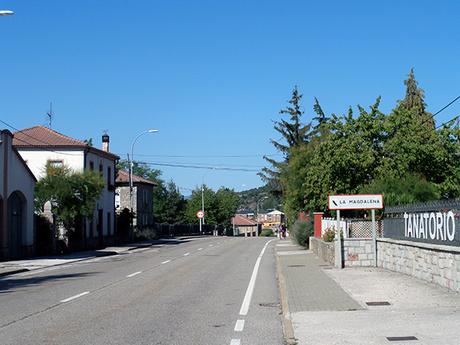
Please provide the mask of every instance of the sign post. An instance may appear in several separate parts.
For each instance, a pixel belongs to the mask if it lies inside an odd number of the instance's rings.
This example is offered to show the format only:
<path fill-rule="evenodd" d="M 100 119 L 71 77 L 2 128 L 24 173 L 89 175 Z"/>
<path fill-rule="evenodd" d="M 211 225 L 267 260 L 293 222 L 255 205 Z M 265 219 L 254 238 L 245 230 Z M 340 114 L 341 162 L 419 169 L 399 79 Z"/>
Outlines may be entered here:
<path fill-rule="evenodd" d="M 199 218 L 199 230 L 201 236 L 202 233 L 202 226 L 204 214 L 205 213 L 201 210 L 199 210 L 196 214 L 197 218 Z"/>
<path fill-rule="evenodd" d="M 375 216 L 375 209 L 383 209 L 383 194 L 371 194 L 369 195 L 361 194 L 356 195 L 329 195 L 329 210 L 337 210 L 337 230 L 335 240 L 336 241 L 335 248 L 335 264 L 337 268 L 342 268 L 342 248 L 340 234 L 340 210 L 371 210 L 372 216 L 372 235 L 373 243 L 374 265 L 377 268 L 377 242 Z"/>

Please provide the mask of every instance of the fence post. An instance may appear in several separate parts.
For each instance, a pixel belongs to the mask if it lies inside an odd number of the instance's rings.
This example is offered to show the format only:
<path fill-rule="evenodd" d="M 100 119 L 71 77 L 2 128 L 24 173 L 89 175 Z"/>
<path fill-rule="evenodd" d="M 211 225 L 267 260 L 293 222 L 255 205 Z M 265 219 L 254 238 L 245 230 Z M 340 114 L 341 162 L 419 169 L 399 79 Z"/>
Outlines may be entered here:
<path fill-rule="evenodd" d="M 322 226 L 323 212 L 314 212 L 314 237 L 317 238 L 321 238 L 322 228 Z"/>
<path fill-rule="evenodd" d="M 335 265 L 336 267 L 341 269 L 342 267 L 342 254 L 340 230 L 340 210 L 337 210 L 337 229 L 335 239 Z"/>
<path fill-rule="evenodd" d="M 377 242 L 376 229 L 375 214 L 375 210 L 373 209 L 371 210 L 372 222 L 372 230 L 373 246 L 374 262 L 374 266 L 377 267 Z"/>

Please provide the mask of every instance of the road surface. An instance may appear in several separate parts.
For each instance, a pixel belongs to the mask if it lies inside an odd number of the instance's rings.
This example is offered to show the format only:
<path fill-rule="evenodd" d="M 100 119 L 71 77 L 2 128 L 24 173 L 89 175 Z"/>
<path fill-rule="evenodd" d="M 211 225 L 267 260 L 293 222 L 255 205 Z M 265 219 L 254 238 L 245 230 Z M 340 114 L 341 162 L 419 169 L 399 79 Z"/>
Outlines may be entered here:
<path fill-rule="evenodd" d="M 72 264 L 0 278 L 0 334 L 1 344 L 80 344 L 97 345 L 102 344 L 195 345 L 245 344 L 282 345 L 283 341 L 274 253 L 275 242 L 267 238 L 242 238 L 209 237 L 166 241 L 162 244 L 145 249 L 139 249 L 123 255 L 93 259 Z"/>

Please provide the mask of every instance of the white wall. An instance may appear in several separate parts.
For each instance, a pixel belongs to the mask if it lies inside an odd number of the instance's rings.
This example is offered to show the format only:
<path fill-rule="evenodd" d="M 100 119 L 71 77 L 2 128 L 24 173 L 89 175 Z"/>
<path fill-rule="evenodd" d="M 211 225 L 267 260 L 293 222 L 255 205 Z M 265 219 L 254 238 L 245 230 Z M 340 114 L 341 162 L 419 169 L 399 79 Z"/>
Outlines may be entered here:
<path fill-rule="evenodd" d="M 22 237 L 22 245 L 33 245 L 34 237 L 34 232 L 33 228 L 34 224 L 34 193 L 35 181 L 11 146 L 11 137 L 5 135 L 1 137 L 2 141 L 0 145 L 0 176 L 3 176 L 4 162 L 4 145 L 7 145 L 8 149 L 7 155 L 8 157 L 8 187 L 7 185 L 8 195 L 4 195 L 3 184 L 3 179 L 0 180 L 0 195 L 5 202 L 12 193 L 19 190 L 24 196 L 26 200 L 26 209 L 24 210 L 26 225 Z"/>
<path fill-rule="evenodd" d="M 86 156 L 86 169 L 90 169 L 90 163 L 94 162 L 94 171 L 99 172 L 99 166 L 102 165 L 102 174 L 105 184 L 105 186 L 100 197 L 97 202 L 93 220 L 94 232 L 93 230 L 94 237 L 97 237 L 97 231 L 96 227 L 98 214 L 97 213 L 97 209 L 103 209 L 103 232 L 104 236 L 110 235 L 114 235 L 115 215 L 115 190 L 108 190 L 108 167 L 110 167 L 111 175 L 110 182 L 113 187 L 115 184 L 115 162 L 108 158 L 104 157 L 92 152 L 88 152 Z M 88 221 L 87 232 L 87 236 L 91 235 Z M 110 228 L 108 225 L 108 213 L 110 213 Z"/>
<path fill-rule="evenodd" d="M 37 180 L 41 179 L 46 175 L 45 166 L 48 160 L 55 160 L 57 161 L 62 160 L 64 164 L 76 172 L 80 172 L 83 171 L 84 166 L 84 151 L 81 149 L 71 149 L 64 151 L 57 151 L 55 152 L 36 148 L 38 149 L 22 149 L 18 150 L 24 160 L 33 173 Z"/>

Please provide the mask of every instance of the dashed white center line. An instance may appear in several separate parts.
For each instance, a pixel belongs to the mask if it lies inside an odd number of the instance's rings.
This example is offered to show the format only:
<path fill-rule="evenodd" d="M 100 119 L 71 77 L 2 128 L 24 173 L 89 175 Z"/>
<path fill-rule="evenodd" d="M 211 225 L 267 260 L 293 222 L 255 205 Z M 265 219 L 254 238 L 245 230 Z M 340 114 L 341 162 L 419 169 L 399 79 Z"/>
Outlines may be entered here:
<path fill-rule="evenodd" d="M 188 252 L 189 253 L 186 253 L 182 256 L 187 256 L 191 254 Z"/>
<path fill-rule="evenodd" d="M 200 251 L 204 248 L 198 248 L 198 251 Z"/>
<path fill-rule="evenodd" d="M 88 294 L 91 292 L 87 291 L 76 295 L 60 301 L 60 303 L 65 303 L 73 300 Z"/>
<path fill-rule="evenodd" d="M 165 261 L 164 261 L 160 264 L 165 264 L 170 262 L 172 260 L 167 260 Z"/>
<path fill-rule="evenodd" d="M 235 332 L 239 332 L 243 331 L 244 328 L 245 320 L 241 319 L 238 319 L 235 326 L 234 330 Z"/>
<path fill-rule="evenodd" d="M 138 271 L 138 272 L 133 273 L 126 276 L 128 278 L 134 277 L 135 276 L 141 273 L 142 273 L 142 271 Z"/>
<path fill-rule="evenodd" d="M 239 345 L 241 344 L 241 340 L 239 339 L 232 339 L 230 343 L 230 345 Z"/>

